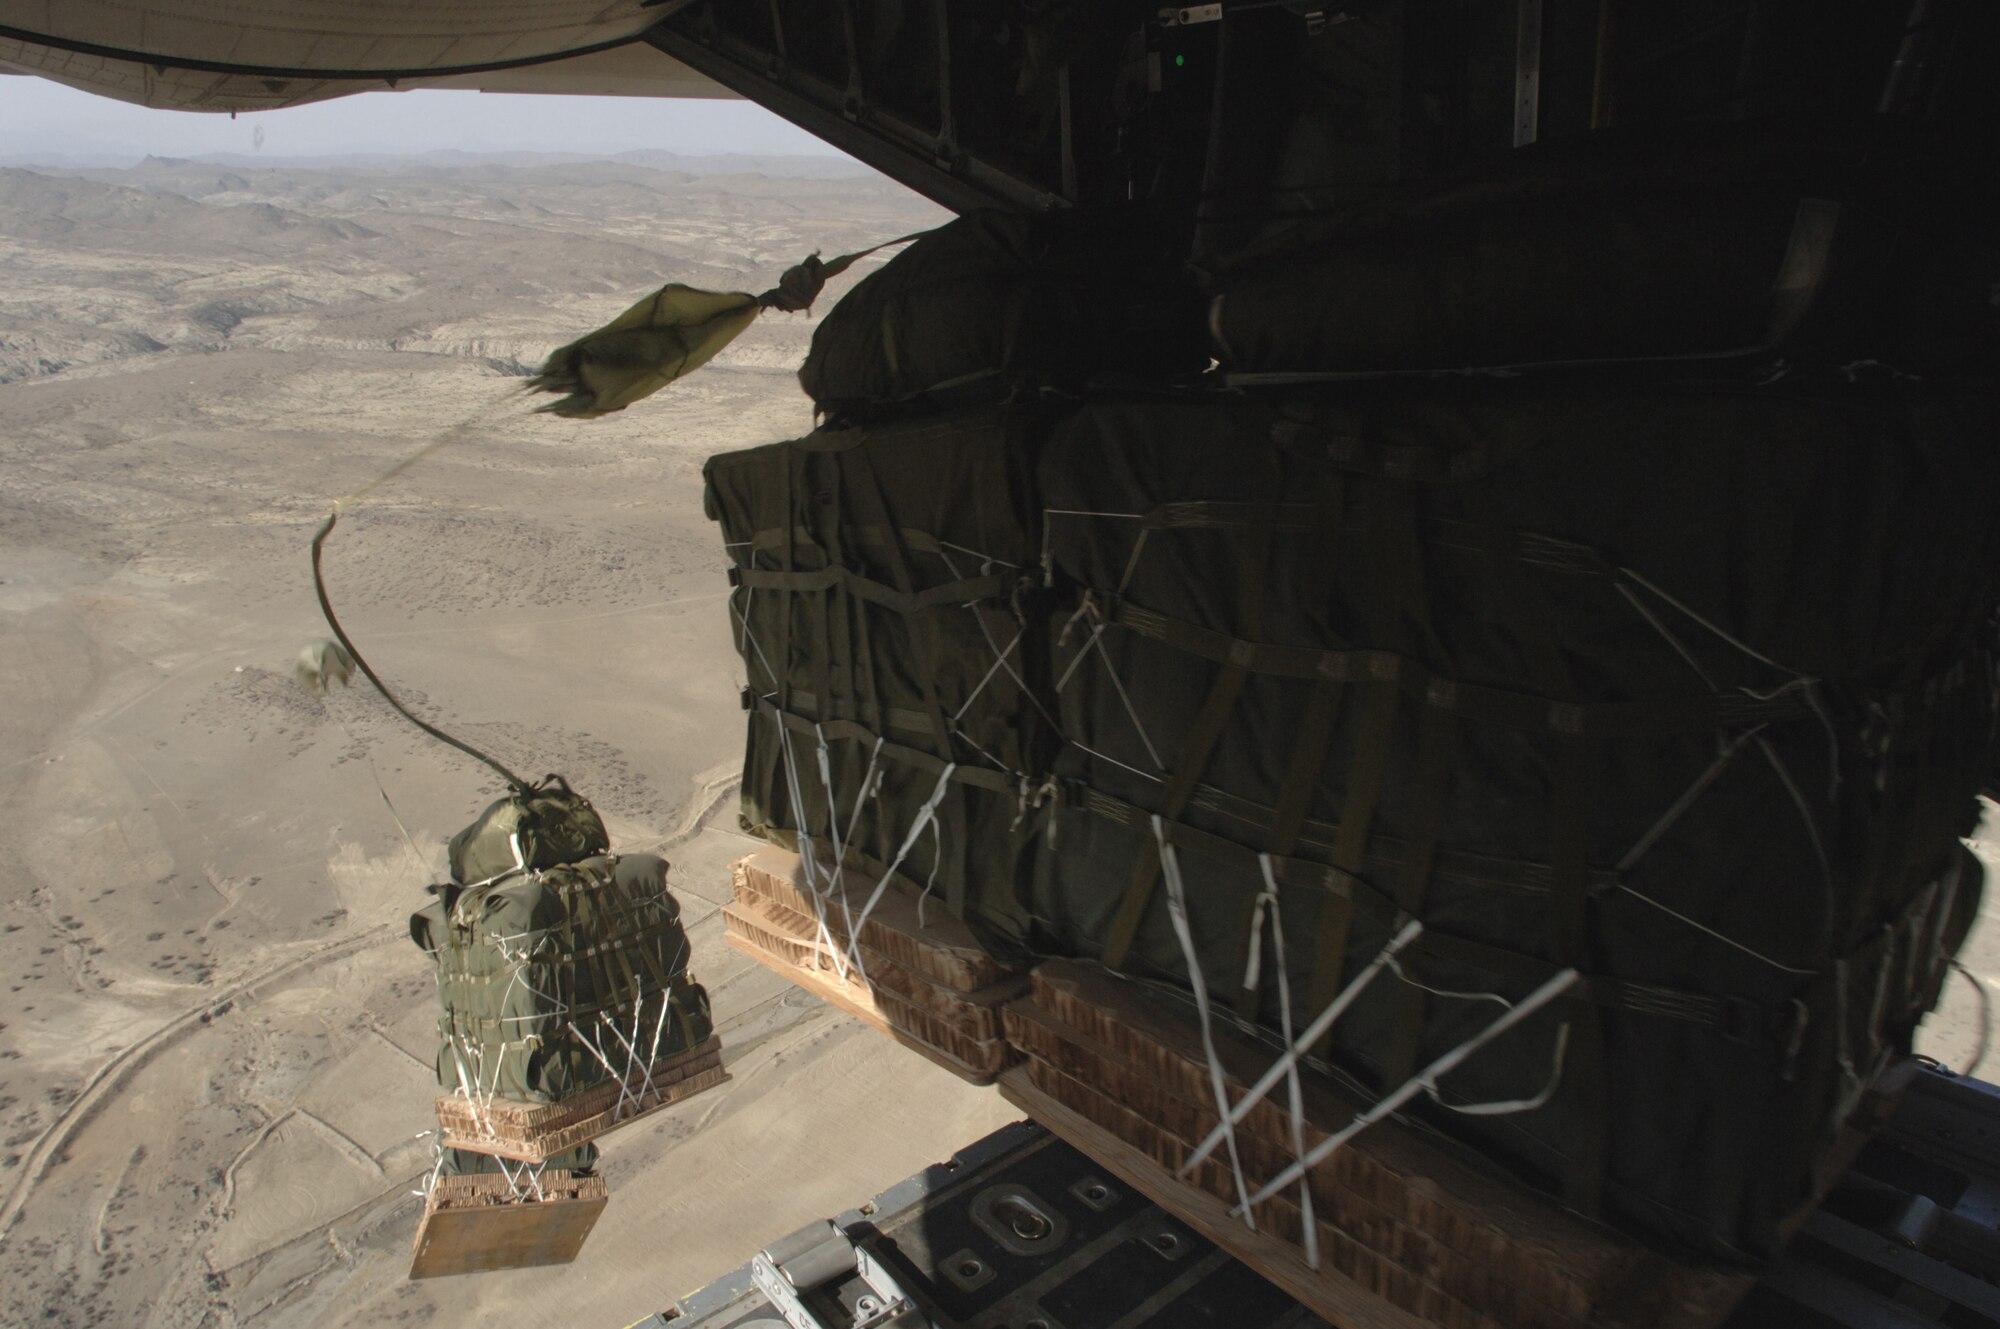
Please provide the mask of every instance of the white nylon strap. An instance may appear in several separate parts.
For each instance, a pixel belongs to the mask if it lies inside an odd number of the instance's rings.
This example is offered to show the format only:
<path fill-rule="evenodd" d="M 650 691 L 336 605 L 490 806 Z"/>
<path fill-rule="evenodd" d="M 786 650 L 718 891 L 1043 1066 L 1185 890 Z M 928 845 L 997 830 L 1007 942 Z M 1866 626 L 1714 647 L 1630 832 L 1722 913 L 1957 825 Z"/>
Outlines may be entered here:
<path fill-rule="evenodd" d="M 633 1010 L 634 1036 L 629 1040 L 615 1022 L 604 1012 L 599 1013 L 600 1020 L 625 1049 L 627 1059 L 624 1073 L 619 1076 L 621 1083 L 621 1104 L 628 1095 L 633 1103 L 634 1114 L 642 1110 L 645 1098 L 652 1090 L 651 1066 L 649 1062 L 641 1064 L 636 1048 L 637 1025 L 639 1014 L 636 1004 Z M 627 1093 L 636 1069 L 640 1082 L 639 1087 Z M 614 1108 L 614 1119 L 618 1119 L 619 1113 Z"/>
<path fill-rule="evenodd" d="M 1558 1027 L 1553 1054 L 1550 1078 L 1541 1090 L 1529 1098 L 1470 1104 L 1454 1104 L 1443 1099 L 1435 1085 L 1426 1087 L 1428 1096 L 1442 1107 L 1459 1114 L 1478 1117 L 1510 1115 L 1537 1110 L 1550 1102 L 1560 1086 L 1571 1028 L 1567 1022 Z"/>
<path fill-rule="evenodd" d="M 854 923 L 849 938 L 849 958 L 856 965 L 860 965 L 859 934 L 884 895 L 890 882 L 927 826 L 933 821 L 937 809 L 949 790 L 951 777 L 957 768 L 957 763 L 947 763 L 940 774 L 935 786 L 903 840 L 893 860 L 886 867 Z"/>
<path fill-rule="evenodd" d="M 672 987 L 661 989 L 661 1000 L 659 1013 L 648 1056 L 648 1087 L 652 1089 L 651 1072 L 652 1065 L 658 1060 L 660 1042 L 669 1010 L 672 1004 Z M 682 1049 L 687 1052 L 693 1049 Z"/>
<path fill-rule="evenodd" d="M 1267 900 L 1279 983 L 1280 1032 L 1288 1047 L 1293 1041 L 1293 1021 L 1290 988 L 1281 911 L 1272 857 L 1268 853 L 1258 855 L 1266 889 L 1258 899 L 1258 917 L 1261 922 Z M 1314 1207 L 1309 1181 L 1302 1176 L 1299 1189 L 1304 1251 L 1309 1268 L 1319 1269 L 1319 1252 Z M 1303 1094 L 1295 1064 L 1287 1073 L 1293 1149 L 1295 1156 L 1302 1159 L 1305 1155 Z M 1253 954 L 1262 948 L 1256 948 L 1253 927 Z"/>
<path fill-rule="evenodd" d="M 631 1098 L 629 1085 L 625 1077 L 620 1075 L 600 1046 L 571 1022 L 568 1027 L 577 1040 L 594 1056 L 610 1077 L 618 1083 L 619 1089 L 618 1097 L 612 1108 L 612 1121 L 622 1120 L 625 1115 L 625 1106 Z"/>
<path fill-rule="evenodd" d="M 1267 886 L 1255 899 L 1250 923 L 1246 964 L 1241 986 L 1245 991 L 1254 992 L 1260 985 L 1262 969 L 1262 939 L 1267 910 L 1276 904 L 1276 889 L 1272 879 L 1268 855 L 1260 854 L 1259 858 L 1265 874 Z"/>
<path fill-rule="evenodd" d="M 457 1093 L 463 1096 L 471 1106 L 475 1122 L 483 1134 L 492 1135 L 493 1131 L 491 1124 L 483 1109 L 478 1093 L 478 1082 L 470 1074 L 459 1044 L 455 1038 L 447 1037 L 446 1043 L 451 1053 L 458 1078 Z"/>
<path fill-rule="evenodd" d="M 838 898 L 845 919 L 852 928 L 844 881 L 846 837 L 842 836 L 839 812 L 831 772 L 830 748 L 822 725 L 815 721 L 816 760 L 828 811 L 828 834 L 832 844 L 832 870 L 827 882 L 826 894 Z M 844 982 L 847 976 L 846 957 L 837 951 L 826 917 L 825 905 L 819 893 L 813 892 L 818 942 L 823 952 L 834 957 L 836 975 Z M 796 805 L 796 814 L 800 824 L 800 834 L 810 839 L 810 833 L 804 828 L 805 812 L 802 803 Z M 850 824 L 850 836 L 858 820 L 859 798 L 855 818 Z M 780 719 L 779 726 L 782 731 L 789 729 Z M 807 855 L 812 855 L 808 844 Z M 863 789 L 868 785 L 864 778 Z"/>
<path fill-rule="evenodd" d="M 1581 980 L 1576 969 L 1565 969 L 1550 977 L 1526 999 L 1501 1015 L 1481 1033 L 1445 1053 L 1367 1111 L 1359 1114 L 1342 1130 L 1328 1137 L 1247 1201 L 1248 1206 L 1260 1203 L 1300 1178 L 1381 1118 L 1392 1114 L 1418 1094 L 1435 1088 L 1435 1082 L 1486 1044 L 1510 1030 L 1559 997 Z"/>
<path fill-rule="evenodd" d="M 822 889 L 816 855 L 813 851 L 811 832 L 805 826 L 805 806 L 796 753 L 789 726 L 779 721 L 778 729 L 788 791 L 798 821 L 801 852 L 799 856 L 809 895 L 814 901 L 820 947 L 833 961 L 836 977 L 846 982 L 848 967 L 843 956 L 834 945 L 825 918 L 823 901 L 832 892 L 835 883 L 830 881 Z"/>
<path fill-rule="evenodd" d="M 844 843 L 851 843 L 860 827 L 863 808 L 878 795 L 885 773 L 880 767 L 880 757 L 886 738 L 878 735 L 871 750 L 868 764 L 856 790 Z M 855 947 L 854 953 L 857 965 L 861 963 L 859 944 L 860 929 L 854 919 L 847 891 L 838 873 L 844 873 L 845 857 L 844 848 L 837 869 L 835 884 L 840 887 L 839 902 L 850 945 Z M 833 949 L 833 941 L 821 909 L 821 936 L 826 948 Z M 826 785 L 829 808 L 834 806 L 834 792 L 829 774 Z M 845 955 L 836 956 L 836 965 L 845 966 Z"/>
<path fill-rule="evenodd" d="M 1184 1176 L 1212 1152 L 1227 1130 L 1231 1129 L 1287 1075 L 1293 1073 L 1299 1059 L 1318 1043 L 1394 956 L 1416 939 L 1424 931 L 1421 921 L 1410 920 L 1384 948 L 1333 1000 L 1226 1115 L 1224 1119 L 1204 1140 L 1179 1171 Z"/>
<path fill-rule="evenodd" d="M 1166 840 L 1162 819 L 1155 814 L 1151 820 L 1159 850 L 1171 925 L 1185 958 L 1199 1016 L 1202 1042 L 1217 1112 L 1222 1119 L 1232 1176 L 1244 1222 L 1254 1232 L 1256 1225 L 1248 1197 L 1248 1184 L 1243 1171 L 1234 1132 L 1229 1126 L 1230 1107 L 1224 1074 L 1214 1041 L 1207 990 L 1194 944 L 1187 912 L 1185 890 L 1175 847 Z"/>

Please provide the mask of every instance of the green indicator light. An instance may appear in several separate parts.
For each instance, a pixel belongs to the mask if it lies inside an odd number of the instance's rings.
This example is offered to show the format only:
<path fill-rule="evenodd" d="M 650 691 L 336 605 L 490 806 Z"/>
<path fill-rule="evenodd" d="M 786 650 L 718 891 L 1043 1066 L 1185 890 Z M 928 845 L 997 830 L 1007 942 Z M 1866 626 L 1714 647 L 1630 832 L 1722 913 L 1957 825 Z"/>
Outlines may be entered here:
<path fill-rule="evenodd" d="M 1184 67 L 1186 60 L 1185 55 L 1176 55 L 1175 60 L 1176 67 Z"/>

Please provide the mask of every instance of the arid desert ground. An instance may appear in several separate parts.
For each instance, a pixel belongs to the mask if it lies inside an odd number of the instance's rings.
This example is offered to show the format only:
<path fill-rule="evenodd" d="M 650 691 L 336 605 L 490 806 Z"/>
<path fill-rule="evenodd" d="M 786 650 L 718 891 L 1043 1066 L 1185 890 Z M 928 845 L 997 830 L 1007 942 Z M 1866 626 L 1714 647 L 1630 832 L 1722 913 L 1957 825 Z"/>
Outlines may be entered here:
<path fill-rule="evenodd" d="M 720 940 L 729 861 L 753 846 L 734 831 L 734 773 L 743 734 L 718 538 L 701 513 L 700 466 L 709 454 L 803 433 L 811 412 L 793 377 L 813 323 L 770 314 L 714 365 L 624 415 L 582 424 L 529 413 L 517 390 L 528 366 L 663 281 L 759 291 L 807 252 L 840 253 L 936 223 L 942 214 L 895 185 L 818 162 L 503 161 L 435 158 L 258 165 L 151 160 L 127 169 L 0 168 L 0 979 L 0 1323 L 58 1326 L 628 1324 L 733 1267 L 764 1242 L 853 1204 L 1013 1117 L 994 1094 L 970 1089 L 737 957 Z M 450 430 L 451 441 L 355 504 L 327 546 L 328 586 L 356 641 L 413 706 L 530 775 L 562 771 L 605 812 L 616 848 L 669 856 L 735 1078 L 724 1088 L 612 1137 L 604 1153 L 612 1200 L 578 1263 L 564 1268 L 413 1283 L 405 1279 L 428 1141 L 434 990 L 404 922 L 442 871 L 444 840 L 499 791 L 488 771 L 408 728 L 362 685 L 321 699 L 292 678 L 299 648 L 321 635 L 306 546 L 330 505 Z M 1925 1047 L 1954 1064 L 1979 1040 L 1972 983 L 1956 978 Z M 1983 928 L 1967 960 L 1990 976 L 2000 940 Z"/>
<path fill-rule="evenodd" d="M 622 1327 L 737 1265 L 762 1243 L 861 1200 L 1015 1115 L 736 956 L 720 940 L 729 861 L 753 846 L 733 829 L 742 726 L 718 538 L 700 506 L 703 458 L 809 429 L 811 408 L 793 378 L 813 323 L 770 314 L 714 366 L 624 415 L 584 424 L 529 413 L 518 394 L 524 368 L 665 280 L 755 292 L 812 250 L 839 253 L 936 223 L 943 214 L 895 185 L 828 162 L 558 162 L 529 167 L 428 158 L 264 168 L 153 160 L 125 170 L 0 169 L 0 913 L 0 1324 L 138 1326 L 541 1323 Z M 734 1081 L 609 1140 L 603 1164 L 613 1198 L 580 1261 L 561 1269 L 411 1283 L 405 1279 L 429 1142 L 434 990 L 405 921 L 443 870 L 443 841 L 500 790 L 492 774 L 403 724 L 364 685 L 317 698 L 292 678 L 299 648 L 323 634 L 309 579 L 308 540 L 332 502 L 456 426 L 454 440 L 354 505 L 327 546 L 328 586 L 356 642 L 411 705 L 531 776 L 561 771 L 604 812 L 616 848 L 662 852 L 695 937 L 694 971 L 712 992 Z"/>

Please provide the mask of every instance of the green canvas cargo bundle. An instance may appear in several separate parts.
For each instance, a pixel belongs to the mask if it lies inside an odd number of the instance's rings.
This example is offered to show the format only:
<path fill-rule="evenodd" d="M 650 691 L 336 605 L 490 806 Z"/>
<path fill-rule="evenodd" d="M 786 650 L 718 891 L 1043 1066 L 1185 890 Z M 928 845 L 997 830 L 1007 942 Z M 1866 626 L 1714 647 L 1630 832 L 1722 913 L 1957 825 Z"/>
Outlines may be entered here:
<path fill-rule="evenodd" d="M 1829 244 L 1838 212 L 1776 188 L 1751 188 L 1530 199 L 1508 207 L 1410 208 L 1341 228 L 1319 224 L 1238 256 L 1216 278 L 1212 320 L 1216 356 L 1228 368 L 1261 371 L 1377 372 L 1740 353 L 1778 344 L 1791 330 L 1792 302 L 1774 310 L 1772 289 L 1790 265 L 1805 282 L 1812 246 Z"/>
<path fill-rule="evenodd" d="M 1443 1076 L 1427 1109 L 1441 1127 L 1541 1185 L 1658 1237 L 1725 1257 L 1762 1257 L 1860 1087 L 1928 1009 L 1979 900 L 1979 869 L 1963 851 L 1993 727 L 1994 669 L 1985 631 L 2000 589 L 1993 403 L 1980 397 L 1857 388 L 1833 396 L 1549 393 L 1515 386 L 1196 404 L 1091 403 L 1058 426 L 1039 469 L 1055 602 L 1045 618 L 1059 702 L 1061 793 L 1037 822 L 1031 944 L 1186 984 L 1190 948 L 1209 992 L 1276 1027 L 1281 981 L 1298 1027 L 1355 984 L 1325 1043 L 1335 1066 L 1379 1096 L 1477 1037 L 1508 1004 L 1541 992 L 1554 998 Z M 1190 924 L 1180 936 L 1168 900 L 1178 892 Z"/>
<path fill-rule="evenodd" d="M 751 688 L 743 821 L 753 832 L 813 849 L 826 890 L 833 862 L 896 867 L 999 939 L 1190 984 L 1273 1030 L 1342 1006 L 1313 1063 L 1379 1096 L 1472 1049 L 1415 1109 L 1533 1183 L 1663 1242 L 1733 1259 L 1769 1255 L 1779 1219 L 1810 1191 L 1813 1166 L 1874 1072 L 1906 1047 L 1977 907 L 1981 872 L 1961 848 L 1996 730 L 1989 622 L 2000 588 L 1994 405 L 1986 396 L 1880 386 L 1826 393 L 1558 392 L 1515 385 L 1092 402 L 1047 425 L 989 413 L 817 436 L 712 461 L 708 497 L 735 560 L 733 606 Z"/>
<path fill-rule="evenodd" d="M 1035 441 L 1046 427 L 1030 412 L 985 409 L 927 421 L 820 431 L 800 440 L 716 457 L 706 467 L 707 503 L 732 557 L 732 616 L 747 675 L 748 740 L 742 793 L 743 827 L 826 865 L 845 861 L 878 878 L 889 866 L 993 937 L 1018 940 L 1027 933 L 1016 880 L 1027 773 L 1045 769 L 1049 733 L 1022 681 L 1042 671 L 1028 655 L 1041 638 L 1023 634 L 1039 547 L 1029 487 Z"/>
<path fill-rule="evenodd" d="M 1721 374 L 1735 361 L 1769 375 L 1772 365 L 1831 367 L 1874 361 L 1930 376 L 1991 372 L 1997 323 L 1987 295 L 2000 271 L 1977 222 L 1939 224 L 1950 213 L 1918 202 L 1936 191 L 1920 170 L 1875 166 L 1867 176 L 1823 143 L 1625 141 L 1613 156 L 1584 145 L 1558 145 L 1388 190 L 1272 224 L 1258 240 L 1205 258 L 1214 354 L 1231 371 L 1353 374 L 1632 362 L 1693 361 L 1681 371 Z"/>
<path fill-rule="evenodd" d="M 1155 377 L 1200 371 L 1208 360 L 1199 294 L 1181 262 L 1120 219 L 1071 214 L 1029 215 L 993 211 L 968 214 L 926 235 L 849 291 L 822 319 L 800 374 L 801 385 L 822 411 L 865 419 L 881 406 L 923 400 L 926 406 L 1001 400 L 1019 387 L 1077 387 L 1099 373 L 1124 373 Z"/>
<path fill-rule="evenodd" d="M 537 869 L 574 862 L 607 852 L 610 843 L 601 819 L 587 800 L 571 791 L 564 777 L 552 774 L 536 785 L 513 791 L 490 805 L 448 843 L 448 858 L 452 880 L 461 886 L 482 883 L 519 868 Z"/>
<path fill-rule="evenodd" d="M 411 937 L 435 962 L 441 1010 L 437 1072 L 444 1089 L 531 1103 L 552 1102 L 706 1041 L 712 1032 L 707 994 L 687 976 L 689 950 L 677 903 L 665 886 L 667 863 L 651 855 L 623 855 L 515 872 L 478 887 L 438 887 L 439 899 L 411 916 Z"/>
<path fill-rule="evenodd" d="M 1296 17 L 1277 6 L 1231 14 L 1218 35 L 1207 161 L 1194 234 L 1194 260 L 1208 277 L 1218 358 L 1234 372 L 1375 373 L 1757 353 L 1752 377 L 1804 363 L 1835 368 L 1874 358 L 1914 374 L 1991 373 L 1995 364 L 1993 174 L 1965 166 L 1994 159 L 1991 85 L 1973 60 L 1910 59 L 1901 4 L 1864 0 L 1633 7 L 1610 23 L 1608 9 L 1584 6 L 1536 15 L 1532 66 L 1517 8 L 1406 1 L 1351 9 L 1336 40 L 1300 39 Z M 1968 53 L 1994 40 L 1988 9 L 1966 6 L 1924 38 Z"/>

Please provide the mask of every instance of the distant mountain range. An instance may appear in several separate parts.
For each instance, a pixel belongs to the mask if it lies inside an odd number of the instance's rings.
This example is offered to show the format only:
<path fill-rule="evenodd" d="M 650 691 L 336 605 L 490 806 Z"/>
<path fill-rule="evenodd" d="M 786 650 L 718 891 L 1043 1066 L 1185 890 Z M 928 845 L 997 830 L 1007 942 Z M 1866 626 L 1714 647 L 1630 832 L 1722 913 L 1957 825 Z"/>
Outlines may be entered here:
<path fill-rule="evenodd" d="M 0 153 L 0 167 L 127 168 L 148 162 L 163 164 L 195 163 L 238 169 L 278 168 L 307 169 L 433 170 L 488 167 L 519 168 L 594 162 L 609 162 L 694 176 L 727 175 L 757 175 L 809 179 L 835 179 L 871 175 L 869 168 L 845 155 L 680 154 L 658 149 L 641 149 L 612 154 L 567 153 L 522 151 L 484 152 L 437 150 L 411 154 L 363 153 L 290 156 L 214 152 L 190 157 L 140 157 L 116 154 Z"/>

